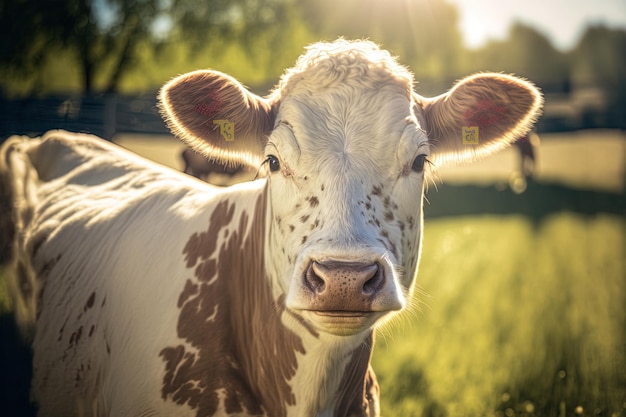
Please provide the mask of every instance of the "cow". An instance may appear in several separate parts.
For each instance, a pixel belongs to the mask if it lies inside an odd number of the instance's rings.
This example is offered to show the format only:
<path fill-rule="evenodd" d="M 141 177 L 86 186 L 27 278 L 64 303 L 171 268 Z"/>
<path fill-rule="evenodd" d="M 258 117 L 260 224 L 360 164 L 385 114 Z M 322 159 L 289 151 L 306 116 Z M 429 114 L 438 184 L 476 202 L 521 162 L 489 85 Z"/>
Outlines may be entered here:
<path fill-rule="evenodd" d="M 229 166 L 209 159 L 205 156 L 197 152 L 190 148 L 186 148 L 180 153 L 184 164 L 183 172 L 199 179 L 210 182 L 215 185 L 230 185 L 242 174 L 250 171 L 245 169 L 242 165 Z M 213 178 L 214 174 L 222 179 Z"/>
<path fill-rule="evenodd" d="M 379 416 L 379 386 L 370 362 L 376 329 L 411 304 L 422 240 L 422 205 L 425 177 L 431 165 L 471 160 L 505 147 L 530 129 L 542 106 L 542 95 L 530 82 L 510 75 L 486 73 L 461 78 L 448 92 L 431 99 L 414 92 L 412 73 L 374 42 L 339 40 L 310 46 L 267 97 L 255 96 L 232 77 L 210 69 L 184 74 L 166 83 L 159 93 L 160 108 L 170 130 L 192 148 L 213 159 L 258 170 L 260 179 L 223 188 L 214 187 L 142 158 L 93 136 L 54 131 L 35 139 L 13 138 L 3 145 L 0 163 L 14 202 L 13 287 L 17 320 L 34 351 L 31 395 L 42 416 Z"/>

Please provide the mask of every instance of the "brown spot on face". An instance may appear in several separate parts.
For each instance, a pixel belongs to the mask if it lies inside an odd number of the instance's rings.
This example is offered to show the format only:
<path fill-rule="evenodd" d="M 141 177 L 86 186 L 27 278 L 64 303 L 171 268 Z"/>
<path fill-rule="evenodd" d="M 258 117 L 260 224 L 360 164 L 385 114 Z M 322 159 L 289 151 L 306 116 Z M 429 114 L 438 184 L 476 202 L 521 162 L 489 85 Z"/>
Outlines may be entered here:
<path fill-rule="evenodd" d="M 63 337 L 63 332 L 64 334 L 65 327 L 67 323 L 67 317 L 61 328 L 59 331 L 59 336 L 57 340 L 57 341 L 61 341 Z"/>
<path fill-rule="evenodd" d="M 70 337 L 69 342 L 70 347 L 72 347 L 78 343 L 82 335 L 82 326 L 80 326 L 75 332 L 74 331 Z"/>
<path fill-rule="evenodd" d="M 289 228 L 292 233 L 295 229 L 295 226 L 293 225 L 289 225 Z"/>
<path fill-rule="evenodd" d="M 378 196 L 382 195 L 382 187 L 380 186 L 374 186 L 372 190 L 372 195 L 374 195 Z"/>
<path fill-rule="evenodd" d="M 225 413 L 264 414 L 280 417 L 286 417 L 286 406 L 295 404 L 295 398 L 288 383 L 297 369 L 296 352 L 305 353 L 300 338 L 283 326 L 280 317 L 285 308 L 283 296 L 275 301 L 264 267 L 263 241 L 266 193 L 258 197 L 252 218 L 246 212 L 240 216 L 238 225 L 221 248 L 208 244 L 211 235 L 228 225 L 233 218 L 234 206 L 226 202 L 220 203 L 213 214 L 207 232 L 194 234 L 184 249 L 189 268 L 194 268 L 195 278 L 187 281 L 179 298 L 180 312 L 177 331 L 184 344 L 164 348 L 160 353 L 165 365 L 161 397 L 195 409 L 196 416 L 213 416 L 218 409 L 220 398 L 219 391 L 223 392 Z M 204 267 L 213 256 L 218 259 L 216 266 Z M 251 221 L 249 235 L 242 236 Z M 258 337 L 258 329 L 263 329 L 264 337 Z M 210 281 L 216 273 L 218 279 Z"/>
<path fill-rule="evenodd" d="M 300 219 L 301 222 L 304 223 L 309 219 L 310 215 L 303 215 Z"/>
<path fill-rule="evenodd" d="M 316 196 L 312 196 L 309 200 L 309 202 L 312 208 L 314 208 L 318 206 L 319 204 L 319 200 Z M 322 185 L 322 189 L 323 191 L 323 187 Z"/>
<path fill-rule="evenodd" d="M 389 211 L 385 212 L 385 220 L 389 221 L 389 222 L 394 220 L 394 215 L 392 211 Z"/>
<path fill-rule="evenodd" d="M 95 292 L 92 292 L 85 305 L 83 309 L 84 313 L 85 312 L 93 307 L 95 300 Z"/>

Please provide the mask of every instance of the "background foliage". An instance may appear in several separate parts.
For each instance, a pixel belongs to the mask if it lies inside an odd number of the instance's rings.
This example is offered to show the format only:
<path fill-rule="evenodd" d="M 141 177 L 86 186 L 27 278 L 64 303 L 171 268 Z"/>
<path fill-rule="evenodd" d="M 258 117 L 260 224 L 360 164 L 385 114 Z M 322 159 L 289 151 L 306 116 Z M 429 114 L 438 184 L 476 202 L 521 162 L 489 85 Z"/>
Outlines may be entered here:
<path fill-rule="evenodd" d="M 443 0 L 414 1 L 340 0 L 267 0 L 13 0 L 0 3 L 0 93 L 10 97 L 72 92 L 90 93 L 108 91 L 139 93 L 156 90 L 164 81 L 181 72 L 208 67 L 226 71 L 262 92 L 274 83 L 283 69 L 291 65 L 306 44 L 322 39 L 330 40 L 340 36 L 351 38 L 371 38 L 400 57 L 414 72 L 424 87 L 423 94 L 438 94 L 455 79 L 470 72 L 487 70 L 513 72 L 532 79 L 545 89 L 558 91 L 567 90 L 573 83 L 598 86 L 610 92 L 614 100 L 624 100 L 626 72 L 626 31 L 598 26 L 589 27 L 577 46 L 569 51 L 557 50 L 544 34 L 523 23 L 513 25 L 506 40 L 492 41 L 477 50 L 465 50 L 458 26 L 457 8 Z"/>

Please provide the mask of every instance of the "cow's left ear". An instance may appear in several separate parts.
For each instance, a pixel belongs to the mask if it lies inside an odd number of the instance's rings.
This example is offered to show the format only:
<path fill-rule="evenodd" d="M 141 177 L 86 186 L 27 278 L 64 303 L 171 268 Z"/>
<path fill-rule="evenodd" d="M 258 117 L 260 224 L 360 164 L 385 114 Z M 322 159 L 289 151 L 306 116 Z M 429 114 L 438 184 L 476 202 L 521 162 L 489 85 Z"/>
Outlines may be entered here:
<path fill-rule="evenodd" d="M 248 91 L 235 79 L 218 71 L 206 70 L 199 70 L 182 75 L 165 84 L 159 92 L 159 101 L 161 114 L 173 134 L 187 143 L 190 147 L 211 159 L 232 165 L 241 164 L 256 168 L 262 163 L 264 146 L 273 125 L 273 111 L 270 102 Z"/>
<path fill-rule="evenodd" d="M 509 75 L 489 73 L 475 75 L 462 79 L 448 93 L 432 98 L 424 98 L 415 94 L 416 114 L 423 124 L 432 145 L 431 159 L 438 163 L 458 162 L 475 159 L 499 150 L 505 147 L 528 132 L 540 114 L 543 102 L 542 95 L 534 85 L 522 79 Z"/>

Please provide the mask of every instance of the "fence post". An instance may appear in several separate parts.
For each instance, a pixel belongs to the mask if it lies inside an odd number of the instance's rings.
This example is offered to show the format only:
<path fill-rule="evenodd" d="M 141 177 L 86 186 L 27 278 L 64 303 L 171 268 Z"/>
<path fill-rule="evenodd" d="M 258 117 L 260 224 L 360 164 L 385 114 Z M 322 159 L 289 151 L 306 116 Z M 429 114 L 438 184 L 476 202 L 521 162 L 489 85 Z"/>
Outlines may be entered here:
<path fill-rule="evenodd" d="M 103 122 L 103 137 L 110 141 L 115 134 L 117 130 L 117 94 L 113 93 L 103 95 L 104 97 Z"/>

